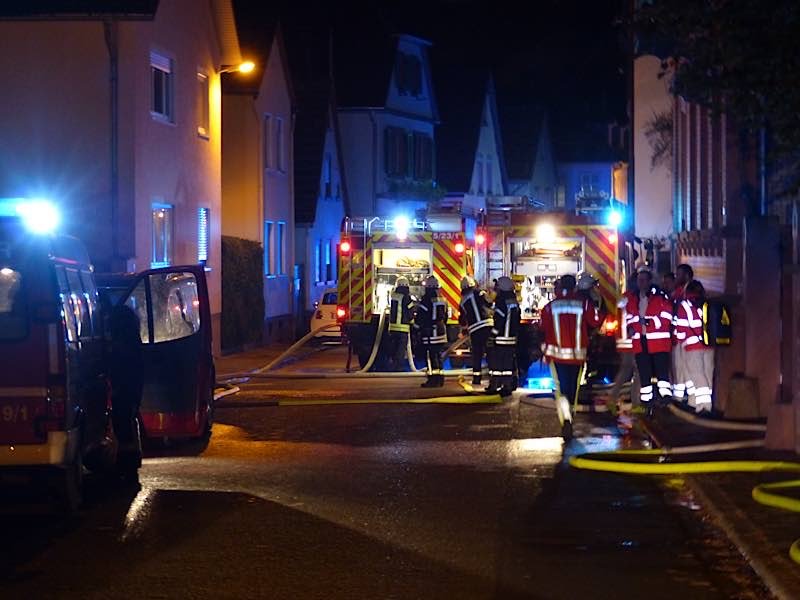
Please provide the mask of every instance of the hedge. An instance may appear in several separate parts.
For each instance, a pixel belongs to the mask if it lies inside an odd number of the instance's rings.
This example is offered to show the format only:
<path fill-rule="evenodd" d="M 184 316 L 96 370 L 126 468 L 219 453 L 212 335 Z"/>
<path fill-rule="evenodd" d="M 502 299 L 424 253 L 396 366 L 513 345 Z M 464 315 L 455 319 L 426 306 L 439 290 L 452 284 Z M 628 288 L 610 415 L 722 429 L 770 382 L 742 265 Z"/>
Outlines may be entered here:
<path fill-rule="evenodd" d="M 235 350 L 251 344 L 259 344 L 262 340 L 264 314 L 265 310 L 263 291 L 263 251 L 261 243 L 234 237 L 222 236 L 222 307 L 221 344 L 223 350 Z"/>

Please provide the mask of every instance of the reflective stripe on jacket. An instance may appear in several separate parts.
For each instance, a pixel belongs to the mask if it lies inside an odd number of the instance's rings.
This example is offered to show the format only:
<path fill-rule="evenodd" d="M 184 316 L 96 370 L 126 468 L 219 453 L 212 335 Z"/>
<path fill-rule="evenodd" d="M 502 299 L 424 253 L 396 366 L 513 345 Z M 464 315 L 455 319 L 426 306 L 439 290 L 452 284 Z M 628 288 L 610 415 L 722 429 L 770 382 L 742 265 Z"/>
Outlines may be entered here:
<path fill-rule="evenodd" d="M 674 329 L 673 334 L 673 339 L 687 351 L 704 350 L 709 348 L 703 342 L 703 330 L 702 307 L 698 307 L 688 300 L 683 300 L 676 305 L 676 310 L 673 322 Z"/>
<path fill-rule="evenodd" d="M 489 316 L 489 305 L 485 291 L 475 288 L 471 288 L 462 292 L 462 296 L 460 302 L 460 313 L 459 320 L 462 325 L 467 327 L 470 333 L 482 328 L 492 326 L 492 322 Z"/>
<path fill-rule="evenodd" d="M 545 355 L 553 361 L 574 364 L 580 364 L 586 360 L 590 330 L 599 326 L 601 321 L 598 309 L 589 299 L 580 297 L 573 292 L 552 300 L 542 311 L 542 318 L 541 322 L 545 337 Z"/>
<path fill-rule="evenodd" d="M 412 318 L 412 298 L 408 292 L 396 291 L 391 294 L 390 313 L 390 320 L 388 330 L 391 332 L 410 332 L 410 325 Z"/>
<path fill-rule="evenodd" d="M 672 336 L 671 331 L 673 316 L 672 303 L 669 299 L 660 289 L 653 287 L 648 293 L 648 302 L 644 317 L 646 321 L 646 337 L 648 353 L 670 352 L 672 347 Z M 630 296 L 626 308 L 626 326 L 633 344 L 633 351 L 638 354 L 643 352 L 642 340 L 642 321 L 639 311 L 640 295 L 636 294 Z"/>

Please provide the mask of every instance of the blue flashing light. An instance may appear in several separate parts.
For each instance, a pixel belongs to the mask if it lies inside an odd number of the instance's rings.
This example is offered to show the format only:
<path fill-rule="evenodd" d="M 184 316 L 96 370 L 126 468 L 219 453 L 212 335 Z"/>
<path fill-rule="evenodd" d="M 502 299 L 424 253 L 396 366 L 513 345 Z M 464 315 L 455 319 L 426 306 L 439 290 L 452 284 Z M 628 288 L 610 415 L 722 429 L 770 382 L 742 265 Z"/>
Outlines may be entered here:
<path fill-rule="evenodd" d="M 410 226 L 410 220 L 404 215 L 400 215 L 394 218 L 394 225 L 395 233 L 399 241 L 406 240 Z"/>
<path fill-rule="evenodd" d="M 60 223 L 59 211 L 53 203 L 44 199 L 10 198 L 12 199 L 0 199 L 0 217 L 15 217 L 20 218 L 25 227 L 32 233 L 41 234 L 48 234 L 53 233 Z"/>
<path fill-rule="evenodd" d="M 609 213 L 607 219 L 608 225 L 614 227 L 618 227 L 622 224 L 623 220 L 623 215 L 619 210 L 612 209 Z"/>

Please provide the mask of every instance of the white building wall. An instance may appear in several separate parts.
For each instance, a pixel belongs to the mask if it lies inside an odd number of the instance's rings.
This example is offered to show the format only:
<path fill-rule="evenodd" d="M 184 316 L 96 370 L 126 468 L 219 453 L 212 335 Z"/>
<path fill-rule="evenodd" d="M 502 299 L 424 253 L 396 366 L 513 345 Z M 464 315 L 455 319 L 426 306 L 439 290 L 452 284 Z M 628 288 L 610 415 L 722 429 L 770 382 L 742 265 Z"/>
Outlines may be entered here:
<path fill-rule="evenodd" d="M 504 194 L 501 166 L 501 160 L 497 152 L 497 133 L 494 126 L 495 120 L 490 113 L 491 111 L 488 95 L 484 100 L 481 123 L 475 156 L 472 179 L 470 185 L 470 194 L 483 196 L 500 195 Z"/>
<path fill-rule="evenodd" d="M 644 238 L 668 236 L 672 231 L 673 222 L 671 193 L 672 175 L 669 168 L 663 165 L 655 168 L 651 166 L 652 149 L 645 134 L 648 122 L 657 114 L 664 112 L 671 114 L 672 101 L 665 79 L 659 79 L 660 61 L 657 57 L 649 55 L 637 58 L 634 62 L 633 140 L 634 172 L 635 230 L 637 236 Z"/>
<path fill-rule="evenodd" d="M 345 176 L 348 186 L 348 197 L 350 208 L 350 216 L 366 216 L 375 213 L 375 187 L 378 174 L 376 164 L 382 150 L 382 134 L 378 129 L 375 111 L 356 109 L 341 109 L 338 113 Z"/>

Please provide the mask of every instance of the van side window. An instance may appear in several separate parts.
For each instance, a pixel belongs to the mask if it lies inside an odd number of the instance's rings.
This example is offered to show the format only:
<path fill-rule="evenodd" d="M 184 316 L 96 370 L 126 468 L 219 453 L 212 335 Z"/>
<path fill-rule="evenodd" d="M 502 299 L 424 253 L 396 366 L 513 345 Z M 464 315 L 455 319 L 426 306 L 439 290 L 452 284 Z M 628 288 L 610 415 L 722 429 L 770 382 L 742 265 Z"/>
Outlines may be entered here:
<path fill-rule="evenodd" d="M 154 342 L 159 343 L 184 338 L 197 333 L 200 329 L 200 311 L 196 277 L 191 273 L 161 273 L 150 275 L 151 298 L 153 305 Z"/>
<path fill-rule="evenodd" d="M 125 304 L 134 311 L 139 319 L 140 327 L 140 335 L 142 343 L 146 344 L 151 343 L 148 321 L 148 308 L 145 285 L 145 281 L 143 278 L 132 291 L 126 300 Z"/>
<path fill-rule="evenodd" d="M 78 332 L 70 289 L 65 269 L 60 265 L 56 265 L 55 269 L 58 283 L 63 315 L 68 342 L 77 342 L 78 338 Z"/>
<path fill-rule="evenodd" d="M 92 331 L 95 336 L 99 336 L 101 331 L 101 325 L 98 319 L 99 316 L 97 310 L 98 294 L 92 273 L 88 271 L 80 271 L 80 277 L 83 288 L 89 315 L 92 326 Z"/>
<path fill-rule="evenodd" d="M 69 286 L 71 301 L 76 323 L 78 328 L 78 339 L 92 338 L 92 324 L 87 299 L 85 295 L 78 271 L 73 269 L 66 269 L 67 281 Z"/>

